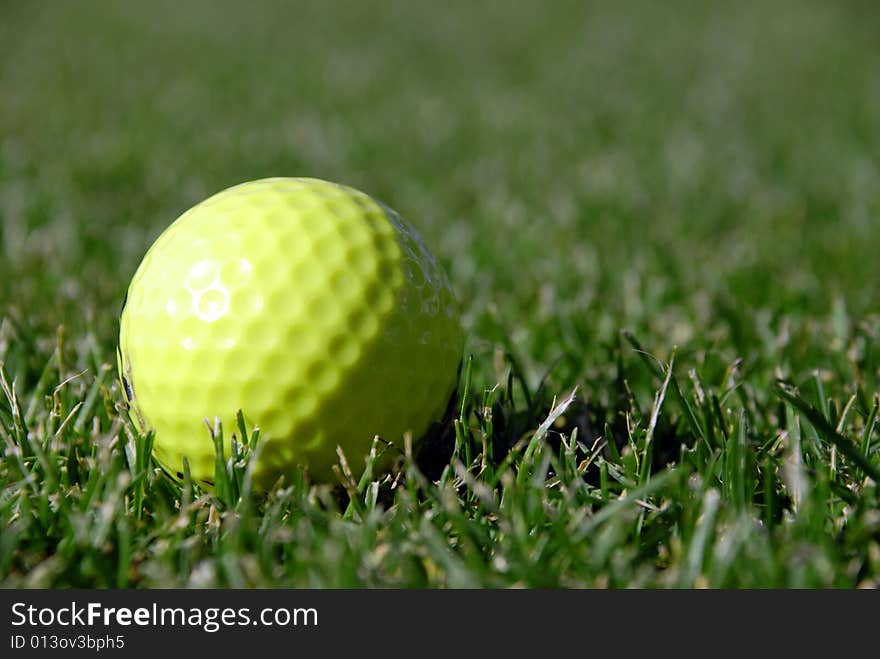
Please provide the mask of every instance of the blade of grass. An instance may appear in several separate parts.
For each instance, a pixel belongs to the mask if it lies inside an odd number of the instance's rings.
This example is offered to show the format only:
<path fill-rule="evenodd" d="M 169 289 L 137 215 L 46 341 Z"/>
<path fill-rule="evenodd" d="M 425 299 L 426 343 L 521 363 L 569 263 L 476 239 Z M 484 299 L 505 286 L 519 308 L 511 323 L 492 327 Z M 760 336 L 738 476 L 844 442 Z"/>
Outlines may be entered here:
<path fill-rule="evenodd" d="M 880 483 L 880 467 L 873 463 L 868 456 L 861 452 L 855 444 L 838 432 L 834 428 L 818 410 L 792 391 L 789 385 L 781 381 L 777 381 L 774 386 L 775 394 L 803 414 L 819 433 L 865 473 L 873 479 L 876 483 Z"/>

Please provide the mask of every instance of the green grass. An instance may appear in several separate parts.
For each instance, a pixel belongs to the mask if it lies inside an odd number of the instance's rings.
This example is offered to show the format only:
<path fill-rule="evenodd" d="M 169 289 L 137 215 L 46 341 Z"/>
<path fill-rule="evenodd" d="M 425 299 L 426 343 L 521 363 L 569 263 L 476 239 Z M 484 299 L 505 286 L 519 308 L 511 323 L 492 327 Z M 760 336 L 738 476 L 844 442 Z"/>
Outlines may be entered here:
<path fill-rule="evenodd" d="M 878 14 L 868 2 L 628 3 L 461 3 L 442 11 L 433 3 L 228 3 L 34 3 L 6 0 L 0 10 L 0 585 L 10 587 L 320 586 L 741 587 L 880 587 L 880 239 L 880 55 Z M 293 473 L 288 486 L 261 498 L 251 492 L 245 466 L 248 447 L 221 438 L 227 452 L 213 493 L 167 481 L 150 461 L 150 437 L 139 437 L 125 418 L 114 372 L 116 321 L 128 280 L 151 240 L 184 209 L 225 186 L 269 175 L 309 175 L 348 183 L 383 199 L 415 224 L 446 267 L 462 305 L 468 341 L 460 414 L 446 434 L 447 446 L 407 460 L 399 477 L 314 487 Z"/>

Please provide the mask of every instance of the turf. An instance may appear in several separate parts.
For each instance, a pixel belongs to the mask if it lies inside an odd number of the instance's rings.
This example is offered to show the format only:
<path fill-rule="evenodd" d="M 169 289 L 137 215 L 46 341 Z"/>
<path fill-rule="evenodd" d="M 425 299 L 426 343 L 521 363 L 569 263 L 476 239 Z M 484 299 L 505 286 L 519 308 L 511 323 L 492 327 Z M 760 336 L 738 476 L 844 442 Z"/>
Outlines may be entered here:
<path fill-rule="evenodd" d="M 0 3 L 0 506 L 0 585 L 7 587 L 340 586 L 467 587 L 875 587 L 880 585 L 880 393 L 880 56 L 878 15 L 867 2 L 627 3 L 377 3 L 30 3 Z M 308 175 L 349 183 L 389 203 L 416 225 L 451 275 L 469 337 L 455 422 L 431 449 L 405 459 L 399 477 L 314 486 L 299 472 L 265 498 L 250 491 L 241 431 L 227 428 L 217 440 L 233 458 L 219 468 L 214 492 L 168 482 L 150 461 L 149 444 L 127 421 L 113 367 L 118 313 L 128 281 L 148 245 L 178 213 L 225 186 L 270 175 Z"/>

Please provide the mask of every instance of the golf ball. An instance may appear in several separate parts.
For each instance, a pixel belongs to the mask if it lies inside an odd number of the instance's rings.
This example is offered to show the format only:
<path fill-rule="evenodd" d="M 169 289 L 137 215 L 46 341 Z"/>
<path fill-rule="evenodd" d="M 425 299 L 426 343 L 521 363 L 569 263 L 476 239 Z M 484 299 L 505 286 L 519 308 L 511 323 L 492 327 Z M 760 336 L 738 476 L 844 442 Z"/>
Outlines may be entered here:
<path fill-rule="evenodd" d="M 446 275 L 414 229 L 392 210 L 362 192 L 338 184 L 307 178 L 273 178 L 244 183 L 216 194 L 185 212 L 161 234 L 146 254 L 130 284 L 120 320 L 118 367 L 133 421 L 142 431 L 155 430 L 154 456 L 172 473 L 181 474 L 185 455 L 193 478 L 209 484 L 214 478 L 215 447 L 204 420 L 222 419 L 225 437 L 236 430 L 235 415 L 241 409 L 248 426 L 261 429 L 261 445 L 254 465 L 255 483 L 265 486 L 302 464 L 315 481 L 331 480 L 339 446 L 356 475 L 362 472 L 374 437 L 378 435 L 399 454 L 407 431 L 416 440 L 441 419 L 455 391 L 464 341 L 456 306 Z"/>

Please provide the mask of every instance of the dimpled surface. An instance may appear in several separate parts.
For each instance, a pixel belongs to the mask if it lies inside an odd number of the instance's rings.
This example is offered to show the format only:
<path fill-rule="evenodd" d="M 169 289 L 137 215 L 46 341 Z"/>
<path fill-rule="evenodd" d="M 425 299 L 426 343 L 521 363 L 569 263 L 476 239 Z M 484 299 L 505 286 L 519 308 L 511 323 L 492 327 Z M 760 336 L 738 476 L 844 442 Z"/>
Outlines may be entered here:
<path fill-rule="evenodd" d="M 249 182 L 220 192 L 187 211 L 162 234 L 146 254 L 129 287 L 120 325 L 119 367 L 136 424 L 156 431 L 154 454 L 170 471 L 180 473 L 186 455 L 194 479 L 213 481 L 214 445 L 203 420 L 221 417 L 227 434 L 235 428 L 234 415 L 241 408 L 249 425 L 260 427 L 262 445 L 255 468 L 258 483 L 267 483 L 302 463 L 315 480 L 329 480 L 341 445 L 354 472 L 360 473 L 375 434 L 402 448 L 403 433 L 410 432 L 417 438 L 442 417 L 456 383 L 463 339 L 454 299 L 445 275 L 414 230 L 395 213 L 358 190 L 316 179 L 275 178 Z"/>

